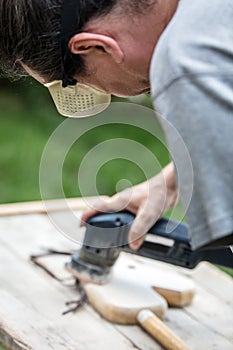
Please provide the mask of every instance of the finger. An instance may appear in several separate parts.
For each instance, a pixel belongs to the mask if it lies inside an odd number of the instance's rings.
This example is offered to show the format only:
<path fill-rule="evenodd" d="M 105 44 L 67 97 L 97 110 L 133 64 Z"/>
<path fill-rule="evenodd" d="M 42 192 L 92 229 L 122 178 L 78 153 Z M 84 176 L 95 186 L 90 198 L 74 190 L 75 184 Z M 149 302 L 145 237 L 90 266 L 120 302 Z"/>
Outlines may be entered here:
<path fill-rule="evenodd" d="M 146 228 L 142 223 L 138 222 L 139 221 L 135 219 L 135 220 L 131 227 L 129 234 L 129 247 L 130 245 L 131 249 L 136 250 L 142 245 L 145 238 L 145 236 L 147 232 Z"/>
<path fill-rule="evenodd" d="M 84 226 L 88 219 L 93 216 L 98 214 L 99 212 L 100 214 L 100 211 L 96 209 L 89 209 L 87 210 L 82 213 L 80 227 Z"/>
<path fill-rule="evenodd" d="M 138 213 L 131 227 L 129 234 L 129 243 L 130 247 L 134 250 L 136 250 L 142 245 L 145 238 L 145 236 L 149 230 L 158 219 L 160 215 L 155 215 L 158 213 L 154 213 L 151 209 L 149 211 L 147 207 L 142 207 L 138 212 Z"/>
<path fill-rule="evenodd" d="M 148 219 L 146 213 L 143 211 L 145 210 L 140 210 L 133 223 L 130 230 L 129 235 L 129 244 L 131 248 L 135 250 L 139 248 L 142 244 L 144 240 L 145 236 L 147 232 L 150 227 L 150 224 L 148 224 Z"/>
<path fill-rule="evenodd" d="M 103 200 L 99 200 L 91 204 L 88 204 L 92 207 L 87 209 L 82 213 L 81 219 L 81 223 L 80 225 L 81 227 L 85 225 L 85 224 L 89 218 L 102 212 L 105 210 L 105 202 L 107 199 Z"/>
<path fill-rule="evenodd" d="M 84 226 L 86 221 L 91 217 L 98 214 L 102 212 L 115 212 L 120 211 L 127 208 L 128 201 L 118 194 L 115 195 L 111 197 L 97 202 L 93 204 L 91 209 L 86 210 L 82 215 L 81 220 L 81 225 L 79 226 Z"/>
<path fill-rule="evenodd" d="M 129 202 L 130 198 L 127 197 L 129 196 L 125 196 L 123 192 L 120 192 L 107 199 L 103 205 L 104 211 L 108 212 L 109 211 L 116 212 L 121 211 L 127 209 Z"/>

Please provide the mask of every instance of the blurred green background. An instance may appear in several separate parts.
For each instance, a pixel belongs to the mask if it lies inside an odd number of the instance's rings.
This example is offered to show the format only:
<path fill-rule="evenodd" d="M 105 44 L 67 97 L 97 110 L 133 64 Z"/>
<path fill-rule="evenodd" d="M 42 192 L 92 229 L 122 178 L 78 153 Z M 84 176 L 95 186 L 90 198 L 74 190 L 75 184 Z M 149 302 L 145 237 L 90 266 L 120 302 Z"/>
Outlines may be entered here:
<path fill-rule="evenodd" d="M 0 182 L 1 186 L 0 197 L 0 203 L 40 200 L 39 177 L 39 167 L 42 154 L 48 140 L 55 129 L 66 119 L 57 113 L 47 89 L 28 77 L 27 79 L 12 83 L 4 79 L 0 79 Z M 73 121 L 85 127 L 89 130 L 79 138 L 78 142 L 71 147 L 64 162 L 63 173 L 63 185 L 66 197 L 80 196 L 80 190 L 77 179 L 77 171 L 86 154 L 102 142 L 113 139 L 121 138 L 138 142 L 145 147 L 145 155 L 141 154 L 138 156 L 146 158 L 147 149 L 152 152 L 162 166 L 169 162 L 169 156 L 165 146 L 154 136 L 142 129 L 132 125 L 108 123 L 107 117 L 102 126 L 92 128 L 93 119 L 91 118 Z M 129 183 L 136 184 L 146 179 L 145 175 L 138 165 L 129 160 L 121 159 L 113 159 L 109 161 L 107 160 L 100 169 L 96 177 L 96 184 L 98 193 L 110 195 L 123 188 Z M 142 96 L 133 101 L 152 108 L 149 96 Z M 150 177 L 159 170 L 152 167 Z M 154 117 L 154 129 L 159 127 Z M 61 195 L 53 191 L 53 198 Z M 88 173 L 85 186 L 88 187 Z M 85 193 L 85 195 L 92 195 L 92 193 Z M 59 152 L 59 144 L 56 152 Z M 128 181 L 121 181 L 123 179 Z"/>

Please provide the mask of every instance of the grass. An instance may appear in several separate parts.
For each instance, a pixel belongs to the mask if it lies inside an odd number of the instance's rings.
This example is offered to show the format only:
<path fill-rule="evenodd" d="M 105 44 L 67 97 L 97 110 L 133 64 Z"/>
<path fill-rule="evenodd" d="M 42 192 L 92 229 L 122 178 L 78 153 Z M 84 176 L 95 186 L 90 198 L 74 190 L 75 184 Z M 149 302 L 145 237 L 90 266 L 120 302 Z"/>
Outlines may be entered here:
<path fill-rule="evenodd" d="M 0 91 L 0 184 L 1 188 L 0 203 L 34 200 L 40 199 L 39 178 L 39 169 L 41 157 L 46 144 L 51 134 L 65 120 L 55 110 L 51 102 L 50 97 L 46 89 L 30 81 L 13 84 L 13 88 Z M 77 172 L 84 157 L 98 145 L 110 140 L 122 138 L 140 143 L 146 151 L 151 151 L 163 167 L 170 159 L 165 147 L 151 133 L 132 125 L 117 124 L 117 116 L 115 117 L 116 123 L 108 123 L 108 119 L 103 119 L 104 125 L 92 128 L 93 118 L 88 118 L 73 122 L 88 131 L 79 138 L 70 149 L 64 161 L 63 168 L 63 184 L 66 197 L 80 196 L 81 192 L 77 182 Z M 122 178 L 133 184 L 139 183 L 146 178 L 139 166 L 129 160 L 111 157 L 104 162 L 96 175 L 96 183 L 99 194 L 110 194 L 116 193 L 116 186 Z M 61 144 L 57 144 L 53 154 L 55 158 L 62 150 L 62 139 Z M 90 165 L 89 172 L 85 177 L 87 191 L 86 195 L 92 195 L 88 191 L 88 181 L 92 170 Z M 152 166 L 148 174 L 152 176 L 158 169 Z M 59 191 L 54 190 L 50 195 L 54 197 L 59 196 Z M 142 152 L 138 156 L 138 160 L 147 157 Z M 156 120 L 154 120 L 154 128 L 158 127 Z M 129 119 L 132 124 L 132 119 L 129 115 Z M 107 156 L 109 150 L 105 150 Z"/>
<path fill-rule="evenodd" d="M 12 91 L 1 92 L 0 99 L 0 163 L 1 171 L 0 176 L 1 192 L 0 203 L 39 199 L 38 182 L 38 169 L 42 152 L 45 145 L 50 134 L 59 124 L 60 120 L 53 115 L 49 113 L 49 109 L 43 108 L 46 102 L 44 98 L 43 94 L 31 95 L 30 86 L 26 87 L 24 92 L 24 85 L 18 84 L 19 92 L 15 89 Z"/>

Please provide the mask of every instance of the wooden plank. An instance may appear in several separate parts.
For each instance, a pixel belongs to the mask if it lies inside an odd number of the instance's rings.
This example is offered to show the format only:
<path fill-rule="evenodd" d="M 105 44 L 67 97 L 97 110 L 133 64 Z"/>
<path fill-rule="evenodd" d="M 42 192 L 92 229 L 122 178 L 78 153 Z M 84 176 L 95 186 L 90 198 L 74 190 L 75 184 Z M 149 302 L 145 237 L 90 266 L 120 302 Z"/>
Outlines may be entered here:
<path fill-rule="evenodd" d="M 207 262 L 203 262 L 198 265 L 195 269 L 187 269 L 180 267 L 157 261 L 152 263 L 157 265 L 156 266 L 158 270 L 162 270 L 170 272 L 176 271 L 181 275 L 194 281 L 198 285 L 221 300 L 221 302 L 231 306 L 233 306 L 233 278 L 223 272 L 214 265 Z M 149 264 L 149 259 L 144 258 L 145 262 L 147 260 Z M 135 259 L 140 259 L 140 257 L 135 256 Z M 218 282 L 221 281 L 221 283 Z"/>
<path fill-rule="evenodd" d="M 207 290 L 197 285 L 197 293 L 194 299 L 193 303 L 186 308 L 186 312 L 201 323 L 207 327 L 213 329 L 217 333 L 222 335 L 231 341 L 233 341 L 233 323 L 232 308 L 228 305 L 226 303 L 222 303 L 220 298 L 218 298 Z"/>
<path fill-rule="evenodd" d="M 45 240 L 50 247 L 54 247 L 58 249 L 65 249 L 77 247 L 77 246 L 65 238 L 54 229 L 48 219 L 43 215 L 32 215 L 26 216 L 12 218 L 10 217 L 0 219 L 0 240 L 2 245 L 6 245 L 17 259 L 22 259 L 29 265 L 28 258 L 33 251 L 38 251 L 38 247 L 45 246 Z M 154 340 L 139 328 L 135 329 L 135 334 L 136 342 L 134 342 L 134 337 L 131 331 L 130 333 L 130 337 L 127 336 L 127 328 L 126 326 L 124 338 L 131 343 L 134 349 L 138 349 L 149 350 L 149 349 L 160 350 L 161 348 Z M 77 299 L 76 293 L 72 294 L 70 290 L 64 292 L 63 287 L 55 281 L 56 283 L 56 291 L 62 291 L 66 295 L 66 299 L 63 299 L 62 305 L 64 305 L 64 300 Z M 42 271 L 34 266 L 31 267 L 42 275 L 44 280 L 48 280 L 50 285 L 54 283 L 54 281 Z M 84 322 L 80 318 L 80 314 L 78 314 L 73 316 L 79 318 L 79 322 L 86 325 L 90 324 L 94 329 L 99 328 L 90 319 Z M 103 322 L 102 318 L 94 312 L 91 308 L 87 308 L 88 312 L 92 315 L 94 314 L 94 318 L 101 322 Z M 136 343 L 140 340 L 143 346 L 139 348 Z M 105 337 L 109 339 L 112 338 L 110 331 Z M 12 289 L 16 282 L 15 281 L 8 287 Z M 65 310 L 60 303 L 60 312 Z M 100 349 L 96 340 L 95 343 L 96 349 Z M 28 281 L 29 279 L 26 275 L 24 280 Z M 36 284 L 40 285 L 40 281 L 38 279 Z M 108 324 L 108 327 L 117 327 Z M 112 349 L 115 345 L 107 347 Z M 36 227 L 36 230 L 32 230 L 32 227 Z M 0 258 L 5 259 L 1 254 Z M 26 289 L 30 288 L 26 284 Z M 101 332 L 99 332 L 99 336 L 101 337 Z M 36 294 L 34 298 L 38 298 Z M 67 316 L 72 317 L 72 314 Z M 116 344 L 116 349 L 120 349 L 118 348 Z"/>
<path fill-rule="evenodd" d="M 62 285 L 55 280 L 51 279 L 26 261 L 22 261 L 1 244 L 0 249 L 0 272 L 1 288 L 2 294 L 0 294 L 0 321 L 1 329 L 7 333 L 12 342 L 16 339 L 16 343 L 20 350 L 26 348 L 38 350 L 48 350 L 52 349 L 65 350 L 78 349 L 86 349 L 90 350 L 99 349 L 122 349 L 126 350 L 133 349 L 133 345 L 114 328 L 102 319 L 89 308 L 84 308 L 78 315 L 70 314 L 62 317 L 61 313 L 65 308 L 64 304 L 67 299 L 74 299 L 78 297 L 77 292 Z M 2 339 L 8 347 L 11 342 L 6 342 L 6 336 Z"/>
<path fill-rule="evenodd" d="M 22 350 L 36 349 L 40 347 L 40 349 L 45 349 L 70 350 L 75 350 L 75 344 L 72 338 L 68 337 L 66 332 L 61 333 L 56 324 L 56 326 L 51 322 L 46 322 L 44 317 L 24 303 L 4 290 L 0 289 L 0 300 L 1 307 L 0 318 L 1 340 L 9 349 L 16 350 Z M 29 321 L 33 319 L 33 323 Z"/>
<path fill-rule="evenodd" d="M 40 252 L 47 248 L 51 248 L 65 250 L 77 249 L 79 246 L 61 234 L 58 230 L 50 221 L 46 215 L 34 214 L 26 215 L 9 216 L 0 218 L 0 240 L 6 244 L 16 255 L 21 257 L 25 260 L 27 260 L 31 254 Z M 79 212 L 78 215 L 82 215 Z"/>
<path fill-rule="evenodd" d="M 118 331 L 124 336 L 128 339 L 133 339 L 134 345 L 135 343 L 135 349 L 143 349 L 145 346 L 146 343 L 147 350 L 164 350 L 164 348 L 151 337 L 146 332 L 141 329 L 140 329 L 138 325 L 131 325 L 125 326 L 116 324 L 115 326 Z"/>
<path fill-rule="evenodd" d="M 138 327 L 112 325 L 106 322 L 88 306 L 77 315 L 68 315 L 60 321 L 60 316 L 65 301 L 70 299 L 77 298 L 77 293 L 73 290 L 62 285 L 31 264 L 28 258 L 31 253 L 36 252 L 43 246 L 66 250 L 77 248 L 77 245 L 71 242 L 56 230 L 45 215 L 34 214 L 13 217 L 9 216 L 0 218 L 0 262 L 1 270 L 0 277 L 1 289 L 10 295 L 4 299 L 15 298 L 20 303 L 47 319 L 47 327 L 50 321 L 63 332 L 67 332 L 67 337 L 75 338 L 76 346 L 80 343 L 78 350 L 85 345 L 85 349 L 102 349 L 101 337 L 108 339 L 113 336 L 112 344 L 117 343 L 116 349 L 132 348 L 147 350 L 162 348 Z M 166 315 L 165 323 L 193 349 L 221 349 L 225 350 L 232 349 L 232 343 L 229 339 L 230 326 L 233 322 L 233 318 L 227 310 L 226 321 L 223 314 L 229 305 L 230 294 L 224 295 L 224 286 L 231 291 L 232 283 L 221 271 L 216 275 L 216 269 L 207 263 L 204 270 L 199 267 L 193 271 L 173 267 L 167 264 L 153 262 L 158 268 L 167 271 L 176 271 L 180 274 L 196 281 L 198 295 L 194 302 L 193 306 L 184 310 L 169 309 Z M 15 315 L 12 303 L 6 302 L 0 297 L 0 315 L 2 319 L 1 304 L 8 308 L 5 317 L 9 311 L 9 323 Z M 211 281 L 212 286 L 208 288 L 208 279 L 210 275 Z M 53 318 L 48 311 L 52 309 Z M 142 264 L 144 259 L 134 257 L 140 260 Z M 108 343 L 108 349 L 114 347 Z M 3 250 L 8 254 L 2 255 Z M 227 321 L 226 327 L 227 333 L 225 333 L 225 325 Z M 89 335 L 92 340 L 88 342 Z M 31 275 L 34 276 L 30 283 Z M 7 318 L 3 317 L 6 324 Z M 24 329 L 21 324 L 22 330 L 23 335 Z M 219 330 L 219 319 L 221 323 Z M 21 335 L 19 339 L 24 340 Z M 10 260 L 10 264 L 5 263 Z M 15 281 L 12 276 L 16 277 Z M 91 329 L 87 326 L 91 325 Z"/>
<path fill-rule="evenodd" d="M 125 259 L 119 259 L 116 266 L 115 267 L 111 281 L 105 285 L 97 285 L 92 283 L 88 283 L 84 286 L 88 296 L 91 305 L 104 317 L 114 323 L 127 324 L 138 324 L 137 317 L 140 310 L 149 309 L 160 317 L 163 317 L 167 309 L 167 304 L 164 298 L 152 290 L 153 275 L 148 279 L 144 279 L 145 272 L 136 268 L 132 271 L 132 267 L 127 264 L 132 262 L 125 255 Z"/>
<path fill-rule="evenodd" d="M 232 325 L 231 327 L 232 315 L 231 310 L 226 304 L 222 303 L 214 296 L 208 293 L 208 291 L 203 291 L 201 287 L 198 286 L 198 296 L 194 301 L 193 308 L 186 308 L 183 316 L 180 316 L 180 311 L 175 309 L 171 310 L 176 310 L 175 321 L 176 328 L 175 329 L 177 335 L 181 333 L 180 337 L 185 335 L 182 332 L 182 322 L 185 326 L 183 330 L 187 328 L 191 330 L 199 327 L 199 332 L 202 331 L 209 334 L 209 338 L 207 338 L 205 346 L 210 346 L 212 339 L 219 344 L 223 345 L 225 342 L 226 349 L 232 346 L 230 341 L 224 341 L 221 335 L 225 338 L 228 336 L 231 341 L 231 336 Z M 42 258 L 40 262 L 44 262 L 45 266 L 57 276 L 60 277 L 67 277 L 67 275 L 62 274 L 62 270 L 63 266 L 59 263 L 59 260 L 64 262 L 64 258 L 59 257 L 56 258 L 52 256 L 46 258 Z M 198 343 L 196 339 L 196 334 L 191 332 L 189 335 L 188 340 L 189 343 L 198 350 L 202 340 Z M 216 321 L 216 317 L 212 317 L 213 323 L 208 322 L 208 315 L 211 313 L 216 313 L 216 309 L 218 310 L 218 318 Z M 152 270 L 156 275 L 156 271 L 151 269 L 147 269 L 151 275 Z M 169 318 L 170 309 L 165 313 Z M 109 300 L 109 296 L 105 295 L 106 302 Z M 165 320 L 165 324 L 170 319 L 166 317 Z M 98 294 L 97 299 L 98 303 L 102 303 L 102 301 L 98 299 Z M 113 301 L 116 308 L 117 300 Z M 137 341 L 140 344 L 141 335 Z M 177 330 L 177 323 L 181 326 Z M 130 328 L 128 328 L 126 332 L 130 333 Z M 137 333 L 133 336 L 137 339 Z M 160 275 L 161 271 L 158 271 L 158 276 Z M 222 307 L 222 311 L 217 309 Z M 171 330 L 174 326 L 172 322 Z M 118 327 L 124 334 L 124 329 L 122 330 Z M 168 272 L 163 271 L 164 275 Z M 95 289 L 95 288 L 94 284 L 91 286 Z M 146 283 L 147 279 L 144 278 Z M 202 301 L 200 304 L 200 298 Z M 122 258 L 126 255 L 125 253 Z M 132 265 L 131 258 L 130 260 Z M 115 268 L 117 268 L 116 264 Z M 100 311 L 102 313 L 101 308 Z"/>
<path fill-rule="evenodd" d="M 186 269 L 179 267 L 175 267 L 176 271 L 177 271 L 184 276 L 190 278 L 195 282 L 206 290 L 207 290 L 212 294 L 221 299 L 221 301 L 229 305 L 233 306 L 233 278 L 222 271 L 217 267 L 207 262 L 201 262 L 196 268 L 192 270 Z M 168 264 L 166 264 L 168 269 L 174 269 Z M 165 264 L 157 262 L 161 267 Z M 221 280 L 221 283 L 217 282 Z"/>
<path fill-rule="evenodd" d="M 43 202 L 41 201 L 32 201 L 20 203 L 0 204 L 0 216 L 17 215 L 36 213 L 46 213 L 48 207 L 50 211 L 62 211 L 67 209 L 67 205 L 71 210 L 83 210 L 87 208 L 88 204 L 92 204 L 97 200 L 96 197 L 87 197 L 85 198 L 71 198 L 65 199 L 47 200 Z M 101 199 L 108 198 L 105 196 L 100 196 Z"/>
<path fill-rule="evenodd" d="M 85 283 L 85 287 L 89 300 L 96 310 L 107 319 L 117 323 L 121 323 L 130 324 L 137 323 L 137 315 L 140 310 L 145 309 L 149 309 L 161 317 L 165 313 L 166 305 L 165 301 L 161 296 L 157 294 L 157 290 L 161 291 L 162 297 L 167 298 L 168 303 L 177 306 L 182 306 L 191 302 L 195 293 L 192 281 L 181 276 L 175 272 L 171 273 L 164 271 L 157 271 L 152 264 L 141 263 L 134 260 L 130 254 L 122 253 L 113 267 L 111 279 L 106 285 L 98 285 L 91 283 Z"/>
<path fill-rule="evenodd" d="M 185 312 L 192 318 L 207 327 L 213 330 L 216 334 L 220 334 L 232 342 L 233 340 L 233 310 L 232 306 L 233 292 L 233 279 L 231 278 L 211 264 L 205 262 L 200 264 L 196 269 L 190 270 L 165 264 L 160 262 L 156 262 L 157 268 L 163 269 L 165 271 L 175 271 L 186 277 L 191 279 L 196 282 L 197 290 L 193 301 L 191 305 L 185 308 Z M 138 260 L 138 257 L 134 258 Z"/>
<path fill-rule="evenodd" d="M 25 216 L 12 218 L 10 217 L 0 219 L 0 241 L 2 246 L 4 245 L 8 247 L 13 254 L 18 259 L 20 258 L 28 264 L 28 258 L 30 254 L 42 245 L 45 245 L 45 240 L 47 241 L 48 245 L 57 248 L 67 249 L 76 247 L 76 245 L 69 241 L 57 232 L 46 217 L 42 215 L 30 215 L 29 217 Z M 151 337 L 137 327 L 134 332 L 130 331 L 130 336 L 127 336 L 127 326 L 123 338 L 132 345 L 133 349 L 153 350 L 162 350 L 161 346 L 154 341 Z M 80 317 L 80 312 L 76 315 L 68 315 L 69 318 L 77 317 L 77 320 L 86 327 L 85 325 L 91 325 L 92 329 L 91 332 L 99 329 L 93 320 L 89 319 L 84 322 Z M 60 304 L 60 312 L 65 310 L 63 307 L 65 300 L 77 299 L 78 296 L 71 290 L 65 291 L 66 298 Z M 108 343 L 113 338 L 110 331 L 105 337 L 105 342 L 109 348 L 113 348 L 120 349 L 119 341 L 110 346 Z M 35 270 L 43 276 L 43 280 L 48 280 L 50 286 L 54 281 L 39 269 L 32 265 L 33 270 Z M 94 312 L 92 308 L 85 307 L 90 314 L 94 315 L 94 319 L 98 322 L 103 322 L 102 318 Z M 56 285 L 56 292 L 63 290 L 64 286 L 62 286 L 55 281 Z M 25 287 L 26 291 L 30 288 L 27 282 L 31 279 L 27 276 L 24 276 L 26 283 Z M 11 291 L 14 288 L 16 281 L 12 281 L 11 285 L 7 285 Z M 96 349 L 103 349 L 98 347 L 98 343 L 95 339 L 94 344 Z M 23 231 L 20 230 L 20 224 L 23 220 Z M 0 254 L 0 264 L 2 259 L 5 260 L 3 255 Z M 41 285 L 40 280 L 37 279 L 36 285 Z M 140 348 L 137 346 L 137 342 L 143 344 Z M 103 332 L 99 332 L 99 337 L 102 338 Z M 113 327 L 116 331 L 116 327 L 108 324 L 108 327 Z M 36 227 L 36 232 L 31 229 L 32 227 Z M 117 331 L 122 338 L 122 332 Z M 34 295 L 35 300 L 40 296 Z M 81 333 L 86 333 L 91 331 L 83 332 L 83 328 Z M 45 293 L 47 293 L 47 289 L 45 286 Z M 11 273 L 8 268 L 8 273 Z M 136 340 L 134 343 L 134 336 Z M 52 293 L 56 296 L 56 293 Z M 32 302 L 34 304 L 34 298 Z"/>
<path fill-rule="evenodd" d="M 191 317 L 186 311 L 181 313 L 175 308 L 171 308 L 167 314 L 167 318 L 165 320 L 168 326 L 177 334 L 182 333 L 183 337 L 182 338 L 184 342 L 188 344 L 192 343 L 191 349 L 194 350 L 206 349 L 211 350 L 219 349 L 224 350 L 228 350 L 232 349 L 232 342 L 227 339 L 223 336 L 218 333 L 211 327 L 205 325 L 198 319 Z M 218 324 L 219 309 L 216 313 L 216 324 Z M 214 305 L 211 306 L 214 308 Z"/>
<path fill-rule="evenodd" d="M 189 346 L 191 350 L 200 350 L 204 349 L 209 350 L 232 350 L 232 342 L 228 340 L 196 320 L 191 317 L 186 313 L 176 308 L 169 308 L 163 321 L 173 332 L 183 340 L 183 342 Z M 137 333 L 135 331 L 136 326 L 129 326 L 127 330 L 127 335 L 130 336 L 130 331 L 132 334 L 139 347 L 143 346 L 143 341 L 141 337 L 137 337 Z M 124 334 L 126 328 L 120 325 L 116 327 Z M 153 346 L 151 346 L 150 350 L 154 350 Z"/>
<path fill-rule="evenodd" d="M 192 279 L 195 281 L 206 290 L 207 290 L 218 298 L 219 298 L 232 307 L 233 307 L 233 278 L 219 270 L 220 269 L 211 264 L 206 262 L 201 263 L 203 264 L 199 264 L 199 265 L 192 275 Z M 219 280 L 222 283 L 218 283 Z"/>

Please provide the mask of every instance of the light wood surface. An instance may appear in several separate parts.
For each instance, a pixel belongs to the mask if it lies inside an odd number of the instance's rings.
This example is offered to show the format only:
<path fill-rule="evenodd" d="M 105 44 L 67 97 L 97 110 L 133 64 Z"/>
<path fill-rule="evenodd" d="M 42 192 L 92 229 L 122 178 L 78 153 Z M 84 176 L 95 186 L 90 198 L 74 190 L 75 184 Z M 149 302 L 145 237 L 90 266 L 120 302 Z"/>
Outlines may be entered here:
<path fill-rule="evenodd" d="M 112 278 L 110 282 L 104 285 L 99 285 L 88 283 L 85 287 L 91 305 L 103 316 L 109 321 L 122 324 L 136 324 L 139 311 L 146 308 L 149 309 L 162 318 L 165 314 L 167 308 L 167 304 L 164 298 L 162 297 L 152 289 L 153 276 L 149 276 L 144 278 L 147 273 L 146 269 L 137 269 L 138 265 L 134 263 L 130 257 L 125 255 L 120 257 L 114 269 Z"/>
<path fill-rule="evenodd" d="M 29 259 L 30 255 L 39 251 L 43 247 L 65 250 L 74 249 L 78 246 L 63 237 L 51 223 L 46 215 L 33 213 L 29 215 L 8 215 L 0 217 L 0 339 L 9 349 L 24 350 L 64 350 L 110 350 L 127 350 L 131 349 L 150 350 L 159 350 L 163 348 L 136 325 L 128 326 L 110 323 L 101 317 L 88 305 L 75 314 L 61 315 L 66 308 L 65 302 L 80 298 L 77 292 L 73 287 L 62 284 L 34 265 Z M 158 271 L 174 272 L 195 282 L 196 286 L 196 296 L 191 304 L 183 309 L 169 308 L 166 312 L 164 323 L 193 350 L 208 349 L 232 350 L 232 326 L 233 322 L 232 301 L 233 282 L 231 278 L 211 265 L 203 262 L 193 271 L 186 270 L 147 259 L 147 264 L 155 266 Z"/>
<path fill-rule="evenodd" d="M 144 259 L 133 255 L 122 253 L 117 262 L 115 263 L 110 281 L 104 285 L 98 285 L 89 283 L 83 284 L 87 294 L 89 302 L 97 311 L 109 321 L 124 324 L 137 324 L 140 318 L 140 314 L 144 312 L 146 308 L 154 312 L 150 318 L 144 322 L 140 322 L 144 329 L 148 330 L 148 332 L 168 350 L 187 350 L 188 348 L 181 339 L 168 328 L 165 324 L 158 320 L 157 316 L 163 317 L 167 308 L 165 300 L 155 292 L 154 286 L 158 286 L 169 295 L 169 299 L 173 299 L 172 296 L 179 301 L 187 300 L 187 295 L 192 295 L 189 304 L 194 296 L 194 286 L 193 282 L 175 272 L 171 273 L 167 272 L 159 272 L 155 267 L 148 264 L 148 259 Z M 37 257 L 37 262 L 51 274 L 64 283 L 69 283 L 71 279 L 69 273 L 65 272 L 64 267 L 67 257 L 55 255 Z"/>
<path fill-rule="evenodd" d="M 96 197 L 87 197 L 85 198 L 74 198 L 58 199 L 42 201 L 32 201 L 30 202 L 18 203 L 0 204 L 0 216 L 7 216 L 27 214 L 40 213 L 46 213 L 48 209 L 52 212 L 61 211 L 66 210 L 67 206 L 72 210 L 82 210 L 86 209 L 88 204 L 92 204 L 97 200 Z M 101 196 L 98 198 L 107 198 L 107 196 Z"/>
<path fill-rule="evenodd" d="M 166 350 L 189 350 L 189 348 L 184 344 L 182 340 L 178 337 L 150 310 L 142 310 L 138 313 L 137 317 L 139 324 L 150 334 L 158 341 L 163 345 Z"/>
<path fill-rule="evenodd" d="M 148 264 L 148 259 L 145 259 L 122 253 L 120 257 L 117 261 L 113 269 L 111 280 L 105 285 L 98 285 L 89 283 L 85 285 L 89 300 L 96 310 L 107 319 L 113 322 L 125 324 L 130 324 L 137 323 L 137 315 L 140 310 L 149 309 L 160 317 L 164 316 L 166 309 L 166 304 L 164 300 L 167 296 L 171 304 L 179 306 L 183 306 L 184 302 L 188 304 L 192 301 L 195 289 L 193 282 L 186 278 L 176 273 L 170 273 L 166 271 L 160 271 L 150 264 Z M 161 290 L 163 299 L 155 290 Z"/>

